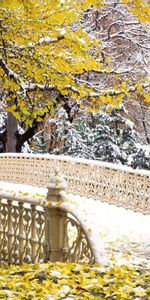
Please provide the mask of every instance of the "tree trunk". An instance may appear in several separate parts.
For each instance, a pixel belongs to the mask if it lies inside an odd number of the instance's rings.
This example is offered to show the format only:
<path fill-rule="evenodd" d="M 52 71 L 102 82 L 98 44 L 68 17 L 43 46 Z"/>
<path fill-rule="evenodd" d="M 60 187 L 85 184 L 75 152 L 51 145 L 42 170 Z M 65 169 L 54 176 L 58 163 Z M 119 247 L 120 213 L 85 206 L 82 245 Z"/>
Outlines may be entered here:
<path fill-rule="evenodd" d="M 7 126 L 6 133 L 7 137 L 6 146 L 6 152 L 11 152 L 20 153 L 22 149 L 23 144 L 31 138 L 33 137 L 38 127 L 38 124 L 35 120 L 33 123 L 32 127 L 28 128 L 23 134 L 19 134 L 18 131 L 18 122 L 14 116 L 10 113 L 8 113 L 7 118 Z"/>
<path fill-rule="evenodd" d="M 142 107 L 141 105 L 142 118 L 142 122 L 144 130 L 145 138 L 147 143 L 150 144 L 150 140 L 148 134 L 148 132 L 145 119 L 145 112 L 143 108 Z"/>
<path fill-rule="evenodd" d="M 16 119 L 11 113 L 8 113 L 7 118 L 7 135 L 6 148 L 6 152 L 16 152 L 17 138 L 16 134 L 17 130 L 18 121 Z"/>

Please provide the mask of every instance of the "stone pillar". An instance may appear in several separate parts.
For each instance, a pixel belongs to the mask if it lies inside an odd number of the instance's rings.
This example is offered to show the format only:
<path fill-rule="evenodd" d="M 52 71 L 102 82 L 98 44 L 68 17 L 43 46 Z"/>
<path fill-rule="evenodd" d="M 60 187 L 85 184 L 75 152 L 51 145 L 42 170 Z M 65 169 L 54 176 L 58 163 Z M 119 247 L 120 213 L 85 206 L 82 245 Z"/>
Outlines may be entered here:
<path fill-rule="evenodd" d="M 61 191 L 66 189 L 67 185 L 66 186 L 66 182 L 58 173 L 58 171 L 56 171 L 54 176 L 51 180 L 49 187 L 48 185 L 48 190 L 47 199 L 48 203 L 55 202 L 56 202 L 56 206 L 56 207 L 46 207 L 45 210 L 45 261 L 50 261 L 54 262 L 59 261 L 64 261 L 67 259 L 68 247 L 67 226 L 67 212 L 58 207 L 57 206 L 58 205 L 63 201 L 63 198 L 61 194 Z"/>

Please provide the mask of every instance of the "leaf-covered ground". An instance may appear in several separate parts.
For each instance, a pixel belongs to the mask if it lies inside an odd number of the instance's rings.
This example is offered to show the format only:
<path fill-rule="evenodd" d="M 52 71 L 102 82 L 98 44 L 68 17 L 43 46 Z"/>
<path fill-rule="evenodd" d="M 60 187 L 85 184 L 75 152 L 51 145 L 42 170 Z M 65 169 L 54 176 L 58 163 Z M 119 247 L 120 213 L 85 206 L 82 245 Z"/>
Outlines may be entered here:
<path fill-rule="evenodd" d="M 31 265 L 25 264 L 21 266 L 2 266 L 0 269 L 0 299 L 6 299 L 27 300 L 32 299 L 45 300 L 43 299 L 53 300 L 64 299 L 69 300 L 104 299 L 111 300 L 115 299 L 120 300 L 127 299 L 146 300 L 150 299 L 150 272 L 146 269 L 130 267 L 124 265 L 120 266 L 114 265 L 107 267 L 95 265 L 89 265 L 85 263 L 78 264 L 74 263 L 52 263 L 40 264 L 36 263 L 35 265 Z"/>
<path fill-rule="evenodd" d="M 25 264 L 22 266 L 13 266 L 1 265 L 0 270 L 0 299 L 19 300 L 19 299 L 26 300 L 32 299 L 43 300 L 57 300 L 61 299 L 70 300 L 83 300 L 93 299 L 122 300 L 126 299 L 141 300 L 150 300 L 150 216 L 144 216 L 144 215 L 110 205 L 95 200 L 68 194 L 65 202 L 61 203 L 62 208 L 67 209 L 70 213 L 74 213 L 82 223 L 95 251 L 99 265 L 89 265 L 83 262 L 79 264 L 71 263 L 57 263 L 37 264 L 33 265 Z M 32 193 L 36 193 L 36 200 L 38 194 L 42 202 L 46 201 L 46 191 L 42 189 L 42 195 L 41 191 L 32 189 Z M 24 196 L 27 199 L 27 190 L 26 192 Z M 72 238 L 75 233 L 71 231 Z M 20 185 L 18 190 L 22 190 Z M 29 189 L 29 196 L 31 191 Z M 17 196 L 16 188 L 15 192 Z"/>

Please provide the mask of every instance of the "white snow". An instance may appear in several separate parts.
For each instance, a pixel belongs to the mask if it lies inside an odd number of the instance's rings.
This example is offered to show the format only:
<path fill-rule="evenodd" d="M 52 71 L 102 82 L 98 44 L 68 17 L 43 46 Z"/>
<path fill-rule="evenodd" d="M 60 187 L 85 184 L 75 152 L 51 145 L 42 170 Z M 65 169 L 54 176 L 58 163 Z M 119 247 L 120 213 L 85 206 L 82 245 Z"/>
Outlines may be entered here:
<path fill-rule="evenodd" d="M 73 213 L 77 216 L 86 230 L 95 250 L 96 257 L 98 262 L 108 264 L 110 263 L 110 258 L 112 255 L 112 247 L 114 250 L 114 258 L 118 264 L 128 263 L 133 264 L 139 263 L 139 262 L 147 264 L 149 263 L 150 268 L 150 263 L 147 259 L 147 255 L 150 255 L 150 215 L 141 215 L 143 214 L 133 212 L 133 211 L 107 204 L 98 200 L 90 199 L 85 198 L 87 197 L 80 197 L 76 195 L 72 195 L 67 197 L 71 199 L 71 203 L 73 200 L 73 205 L 72 209 Z M 130 251 L 130 256 L 125 255 L 127 251 Z M 68 205 L 64 202 L 63 207 Z"/>
<path fill-rule="evenodd" d="M 45 42 L 52 42 L 53 40 L 51 37 L 47 36 L 43 38 L 40 38 L 39 41 L 40 45 L 41 44 Z"/>
<path fill-rule="evenodd" d="M 86 44 L 86 41 L 82 38 L 77 38 L 78 41 L 83 44 Z"/>
<path fill-rule="evenodd" d="M 61 193 L 65 200 L 59 203 L 59 207 L 65 209 L 75 216 L 80 221 L 86 232 L 93 247 L 97 261 L 101 264 L 110 264 L 112 255 L 117 264 L 121 265 L 122 264 L 143 264 L 150 268 L 150 216 L 128 210 L 96 200 L 67 193 L 63 191 Z M 22 198 L 26 202 L 34 202 L 43 206 L 47 205 L 47 188 L 40 188 L 19 184 L 0 182 L 0 197 L 2 198 L 6 197 L 16 199 Z M 54 206 L 58 206 L 57 201 L 51 205 Z"/>
<path fill-rule="evenodd" d="M 60 278 L 64 278 L 63 275 L 63 274 L 58 271 L 54 270 L 52 270 L 50 274 L 52 277 L 56 277 L 60 279 Z"/>
<path fill-rule="evenodd" d="M 12 76 L 16 79 L 20 78 L 19 77 L 15 72 L 9 69 L 9 73 L 8 76 Z"/>
<path fill-rule="evenodd" d="M 0 114 L 0 127 L 1 129 L 4 125 L 5 127 L 5 115 L 2 111 Z"/>
<path fill-rule="evenodd" d="M 63 36 L 66 34 L 66 29 L 64 28 L 62 28 L 57 31 Z"/>
<path fill-rule="evenodd" d="M 125 124 L 131 128 L 132 130 L 134 128 L 134 124 L 131 120 L 127 119 L 125 119 Z"/>

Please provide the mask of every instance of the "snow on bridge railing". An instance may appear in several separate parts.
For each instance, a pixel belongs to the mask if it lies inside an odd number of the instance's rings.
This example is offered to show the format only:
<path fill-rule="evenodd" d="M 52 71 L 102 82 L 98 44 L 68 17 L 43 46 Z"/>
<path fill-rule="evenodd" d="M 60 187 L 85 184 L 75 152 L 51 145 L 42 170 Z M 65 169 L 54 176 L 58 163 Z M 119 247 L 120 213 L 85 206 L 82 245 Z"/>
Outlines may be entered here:
<path fill-rule="evenodd" d="M 150 214 L 150 171 L 133 169 L 125 166 L 119 166 L 114 164 L 103 162 L 69 157 L 65 156 L 47 155 L 21 154 L 0 154 L 0 181 L 19 183 L 46 187 L 49 183 L 49 179 L 54 173 L 54 169 L 58 168 L 60 173 L 63 174 L 68 184 L 68 191 L 79 195 L 101 200 L 102 201 L 129 209 L 146 214 Z"/>
<path fill-rule="evenodd" d="M 69 198 L 65 191 L 65 181 L 57 173 L 55 175 L 51 180 L 47 188 L 40 188 L 32 186 L 10 183 L 0 182 L 0 260 L 9 264 L 21 264 L 24 262 L 33 263 L 37 261 L 42 262 L 53 261 L 87 261 L 91 262 L 98 261 L 92 242 L 88 236 L 88 231 L 84 227 L 78 215 L 74 212 L 73 205 L 73 200 L 71 203 L 71 194 Z M 74 230 L 73 236 L 69 235 L 72 226 Z"/>

